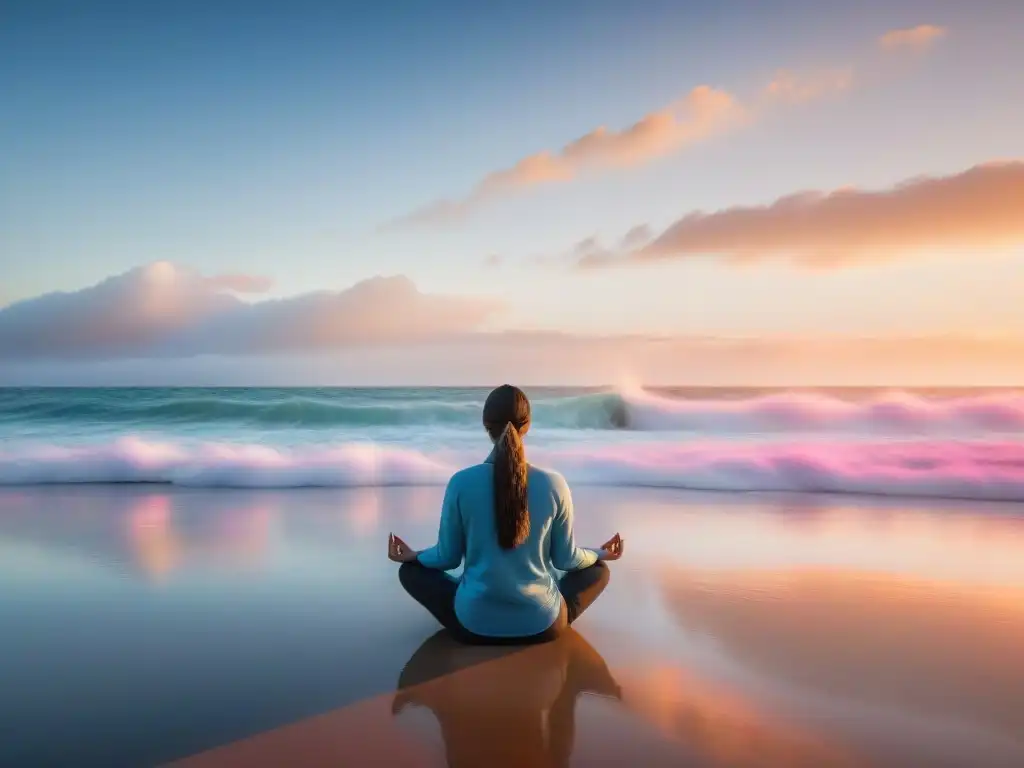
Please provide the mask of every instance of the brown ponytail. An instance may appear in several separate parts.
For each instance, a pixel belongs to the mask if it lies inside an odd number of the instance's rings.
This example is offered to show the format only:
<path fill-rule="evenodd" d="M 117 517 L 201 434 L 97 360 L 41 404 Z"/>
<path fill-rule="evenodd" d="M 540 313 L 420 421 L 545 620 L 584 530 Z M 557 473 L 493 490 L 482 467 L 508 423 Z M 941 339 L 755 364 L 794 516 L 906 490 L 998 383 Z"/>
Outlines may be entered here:
<path fill-rule="evenodd" d="M 528 430 L 530 423 L 530 406 L 525 394 L 515 387 L 505 385 L 491 392 L 484 406 L 484 426 L 495 442 L 493 483 L 494 487 L 494 515 L 499 545 L 506 550 L 514 549 L 528 538 L 530 531 L 530 519 L 527 493 L 528 467 L 521 435 Z"/>
<path fill-rule="evenodd" d="M 528 469 L 522 440 L 515 426 L 509 421 L 496 443 L 494 467 L 494 492 L 495 520 L 499 544 L 505 550 L 515 549 L 528 538 L 530 531 L 530 520 L 527 497 L 527 483 Z"/>

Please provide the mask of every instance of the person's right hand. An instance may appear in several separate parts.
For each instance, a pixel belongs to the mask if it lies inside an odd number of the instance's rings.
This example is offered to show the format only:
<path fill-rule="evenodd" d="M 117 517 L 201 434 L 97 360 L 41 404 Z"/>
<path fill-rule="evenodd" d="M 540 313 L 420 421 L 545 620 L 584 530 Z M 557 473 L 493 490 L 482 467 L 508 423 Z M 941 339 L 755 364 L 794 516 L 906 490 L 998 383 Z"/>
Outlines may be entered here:
<path fill-rule="evenodd" d="M 394 562 L 404 563 L 414 561 L 418 554 L 416 550 L 412 549 L 406 542 L 396 535 L 391 532 L 388 542 L 388 558 Z"/>
<path fill-rule="evenodd" d="M 600 549 L 602 553 L 600 560 L 611 561 L 617 560 L 622 557 L 623 551 L 624 541 L 618 532 L 617 534 L 602 545 Z"/>

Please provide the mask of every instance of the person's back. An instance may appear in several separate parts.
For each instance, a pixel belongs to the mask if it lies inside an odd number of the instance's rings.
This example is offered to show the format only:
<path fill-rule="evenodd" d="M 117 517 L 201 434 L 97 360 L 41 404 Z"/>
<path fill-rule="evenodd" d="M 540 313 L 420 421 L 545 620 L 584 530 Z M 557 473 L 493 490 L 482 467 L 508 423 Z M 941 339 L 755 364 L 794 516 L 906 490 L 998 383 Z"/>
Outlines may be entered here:
<path fill-rule="evenodd" d="M 529 536 L 514 549 L 506 550 L 499 545 L 495 520 L 493 494 L 494 462 L 489 461 L 460 471 L 452 479 L 449 493 L 454 493 L 465 536 L 465 570 L 457 594 L 455 608 L 460 621 L 474 633 L 490 635 L 527 635 L 543 631 L 558 615 L 560 600 L 554 569 L 572 571 L 592 565 L 598 560 L 598 552 L 575 547 L 572 534 L 572 503 L 568 487 L 560 474 L 530 465 L 528 469 L 528 506 L 530 522 Z M 431 560 L 420 553 L 420 562 L 430 566 Z"/>
<path fill-rule="evenodd" d="M 486 461 L 455 473 L 446 488 L 437 545 L 416 554 L 396 536 L 389 539 L 389 557 L 404 563 L 399 575 L 407 591 L 454 633 L 471 642 L 509 641 L 536 642 L 554 638 L 580 614 L 606 586 L 610 574 L 602 561 L 621 557 L 622 541 L 617 534 L 599 550 L 578 548 L 574 542 L 572 498 L 565 480 L 557 473 L 527 464 L 521 440 L 531 424 L 529 402 L 520 390 L 507 385 L 491 392 L 484 409 L 484 425 L 496 446 Z M 465 570 L 458 583 L 444 572 L 457 568 L 465 559 Z M 557 582 L 555 569 L 568 572 Z"/>

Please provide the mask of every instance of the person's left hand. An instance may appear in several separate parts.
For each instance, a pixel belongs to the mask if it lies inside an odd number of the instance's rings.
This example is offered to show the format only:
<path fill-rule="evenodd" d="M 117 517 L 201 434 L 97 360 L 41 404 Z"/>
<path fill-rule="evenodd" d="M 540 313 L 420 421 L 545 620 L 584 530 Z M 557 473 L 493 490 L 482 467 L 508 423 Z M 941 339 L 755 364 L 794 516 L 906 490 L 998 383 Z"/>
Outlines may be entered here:
<path fill-rule="evenodd" d="M 614 536 L 601 546 L 600 550 L 601 554 L 600 559 L 607 561 L 616 561 L 622 557 L 624 546 L 624 541 L 618 532 Z"/>
<path fill-rule="evenodd" d="M 404 563 L 410 562 L 416 559 L 418 553 L 399 537 L 392 533 L 389 534 L 388 549 L 388 558 L 394 562 Z"/>

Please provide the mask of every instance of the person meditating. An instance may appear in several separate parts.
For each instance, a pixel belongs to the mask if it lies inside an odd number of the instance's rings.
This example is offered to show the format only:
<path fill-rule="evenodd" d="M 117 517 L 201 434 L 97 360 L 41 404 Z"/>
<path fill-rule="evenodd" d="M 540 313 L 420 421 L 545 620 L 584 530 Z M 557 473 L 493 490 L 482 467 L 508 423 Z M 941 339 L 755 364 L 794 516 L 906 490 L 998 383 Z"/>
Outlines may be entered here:
<path fill-rule="evenodd" d="M 403 588 L 459 640 L 473 644 L 531 644 L 557 639 L 594 601 L 609 583 L 610 571 L 605 563 L 622 557 L 624 541 L 618 533 L 597 550 L 577 547 L 574 540 L 572 499 L 568 485 L 560 474 L 527 464 L 522 439 L 531 425 L 531 406 L 525 394 L 516 387 L 504 385 L 491 392 L 483 408 L 483 424 L 495 447 L 483 463 L 460 470 L 450 478 L 443 500 L 438 541 L 434 547 L 417 552 L 393 533 L 389 535 L 388 557 L 402 564 L 398 574 Z M 458 581 L 446 572 L 457 568 L 465 558 L 464 572 Z M 556 581 L 554 569 L 566 574 Z"/>

